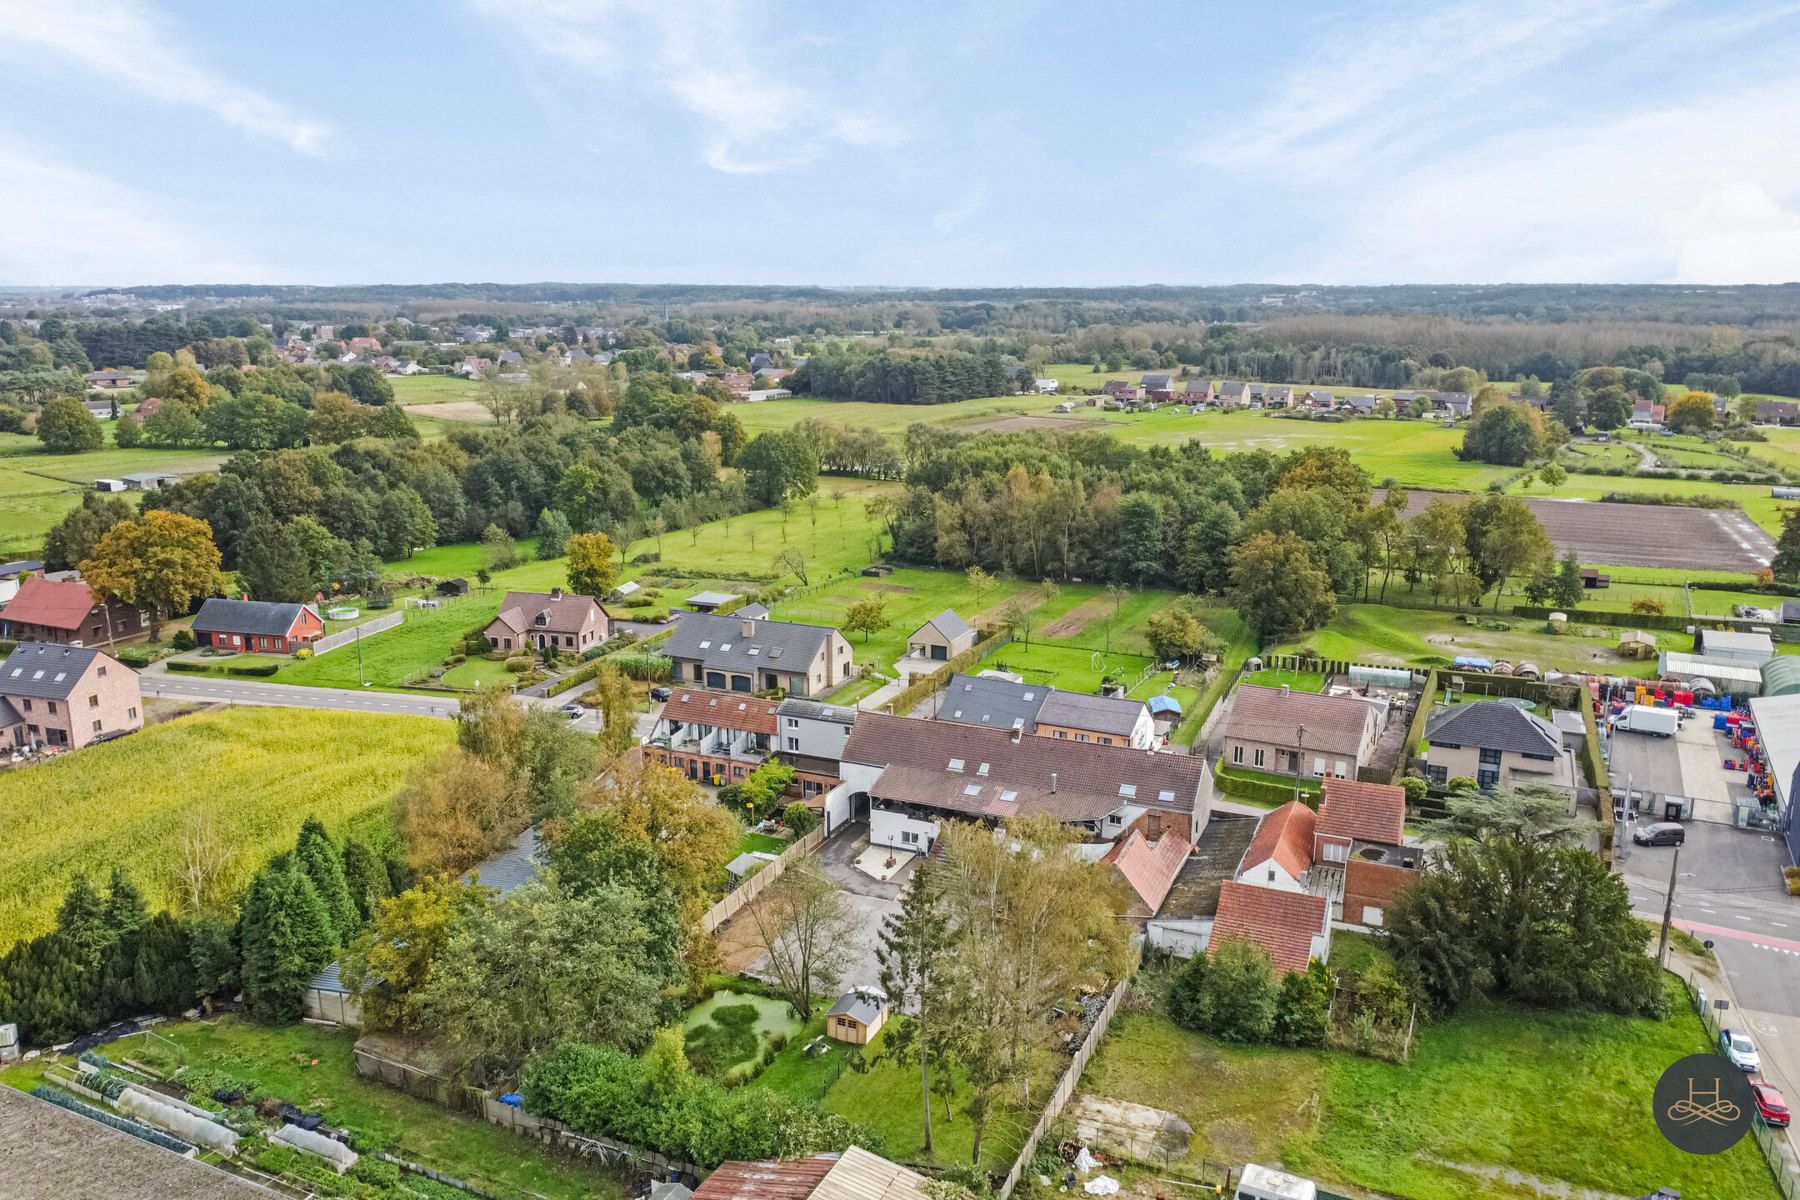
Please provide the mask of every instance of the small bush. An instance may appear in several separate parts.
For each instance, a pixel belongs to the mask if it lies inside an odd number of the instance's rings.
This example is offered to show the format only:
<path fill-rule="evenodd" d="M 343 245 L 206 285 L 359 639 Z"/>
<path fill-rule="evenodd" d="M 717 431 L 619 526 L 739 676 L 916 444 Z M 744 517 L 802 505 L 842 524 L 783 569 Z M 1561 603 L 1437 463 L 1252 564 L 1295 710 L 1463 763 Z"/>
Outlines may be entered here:
<path fill-rule="evenodd" d="M 461 665 L 466 661 L 466 655 L 462 653 L 454 653 L 445 660 L 446 667 L 453 667 Z"/>
<path fill-rule="evenodd" d="M 505 671 L 516 674 L 522 674 L 532 671 L 533 661 L 529 656 L 515 656 L 505 659 Z"/>
<path fill-rule="evenodd" d="M 188 651 L 193 649 L 196 643 L 193 633 L 188 629 L 180 629 L 175 632 L 170 641 L 171 646 L 178 651 Z"/>
<path fill-rule="evenodd" d="M 818 826 L 818 817 L 805 803 L 799 801 L 788 804 L 782 811 L 782 821 L 798 837 L 803 837 Z"/>

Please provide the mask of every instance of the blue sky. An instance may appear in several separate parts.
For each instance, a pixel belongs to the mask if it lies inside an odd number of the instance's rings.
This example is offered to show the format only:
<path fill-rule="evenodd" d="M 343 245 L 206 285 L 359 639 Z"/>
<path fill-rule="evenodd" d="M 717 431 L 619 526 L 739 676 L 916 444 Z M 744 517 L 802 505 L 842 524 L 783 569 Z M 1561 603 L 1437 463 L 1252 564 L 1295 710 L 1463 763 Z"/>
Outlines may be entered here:
<path fill-rule="evenodd" d="M 1800 4 L 1662 0 L 1029 2 L 845 4 L 742 0 L 442 0 L 438 3 L 235 4 L 205 0 L 0 0 L 0 283 L 579 281 L 1025 286 L 1244 282 L 1774 282 L 1800 279 Z"/>

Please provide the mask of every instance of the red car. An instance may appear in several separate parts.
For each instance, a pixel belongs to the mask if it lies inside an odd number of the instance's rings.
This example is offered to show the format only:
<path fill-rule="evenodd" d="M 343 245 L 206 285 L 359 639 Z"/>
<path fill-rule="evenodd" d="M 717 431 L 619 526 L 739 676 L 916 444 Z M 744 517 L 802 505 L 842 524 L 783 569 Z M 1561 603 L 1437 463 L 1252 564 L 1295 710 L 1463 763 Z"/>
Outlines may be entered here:
<path fill-rule="evenodd" d="M 1773 1126 L 1787 1127 L 1790 1123 L 1790 1114 L 1782 1094 L 1775 1088 L 1765 1083 L 1752 1081 L 1751 1085 L 1759 1114 L 1766 1123 Z"/>

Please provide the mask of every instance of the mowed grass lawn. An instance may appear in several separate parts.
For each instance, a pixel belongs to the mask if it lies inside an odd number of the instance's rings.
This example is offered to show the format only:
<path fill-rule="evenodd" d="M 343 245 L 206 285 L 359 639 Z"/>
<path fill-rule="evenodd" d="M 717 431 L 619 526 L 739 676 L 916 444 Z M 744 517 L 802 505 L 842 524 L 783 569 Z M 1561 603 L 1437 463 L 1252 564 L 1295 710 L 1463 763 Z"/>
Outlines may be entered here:
<path fill-rule="evenodd" d="M 444 403 L 468 400 L 478 402 L 482 395 L 480 385 L 475 381 L 456 376 L 423 374 L 411 376 L 395 376 L 388 379 L 393 388 L 396 403 L 403 405 Z"/>
<path fill-rule="evenodd" d="M 557 1200 L 620 1199 L 625 1193 L 622 1179 L 605 1168 L 544 1151 L 533 1141 L 477 1118 L 456 1113 L 357 1075 L 352 1051 L 358 1031 L 301 1024 L 269 1027 L 231 1015 L 209 1021 L 162 1024 L 153 1037 L 134 1035 L 102 1050 L 109 1056 L 135 1059 L 168 1073 L 182 1064 L 219 1071 L 237 1079 L 254 1081 L 261 1093 L 323 1114 L 329 1124 L 351 1130 L 361 1148 L 379 1148 L 472 1183 L 495 1195 L 537 1194 Z M 0 1082 L 29 1089 L 32 1073 L 16 1067 L 0 1072 Z"/>
<path fill-rule="evenodd" d="M 982 663 L 983 667 L 1012 672 L 1022 676 L 1027 683 L 1041 684 L 1071 692 L 1098 693 L 1104 681 L 1111 679 L 1129 687 L 1136 685 L 1139 676 L 1153 661 L 1147 656 L 1129 654 L 1121 651 L 1108 652 L 1033 640 L 1030 644 L 1016 641 L 1002 647 Z"/>
<path fill-rule="evenodd" d="M 365 681 L 384 689 L 401 687 L 439 665 L 458 648 L 462 636 L 471 629 L 485 625 L 494 619 L 504 592 L 497 586 L 491 591 L 473 591 L 461 598 L 444 600 L 438 609 L 407 608 L 400 627 L 362 638 L 359 647 L 356 641 L 323 655 L 291 660 L 270 679 L 274 683 L 356 689 Z M 470 686 L 479 678 L 486 682 L 493 673 L 486 668 L 499 668 L 504 675 L 503 664 L 476 659 L 484 665 L 465 672 Z"/>
<path fill-rule="evenodd" d="M 1650 1100 L 1656 1079 L 1671 1062 L 1706 1048 L 1706 1038 L 1677 983 L 1669 981 L 1681 1008 L 1663 1021 L 1485 1006 L 1420 1028 L 1411 1064 L 1399 1065 L 1334 1052 L 1231 1047 L 1177 1027 L 1158 1014 L 1120 1013 L 1083 1079 L 1082 1091 L 1176 1111 L 1196 1130 L 1188 1162 L 1280 1164 L 1327 1187 L 1349 1186 L 1412 1200 L 1461 1200 L 1559 1194 L 1563 1184 L 1607 1196 L 1643 1195 L 1667 1185 L 1688 1197 L 1752 1200 L 1778 1195 L 1768 1170 L 1749 1139 L 1715 1157 L 1687 1155 L 1665 1141 L 1653 1121 Z M 1538 1184 L 1506 1182 L 1507 1170 L 1530 1176 Z"/>
<path fill-rule="evenodd" d="M 228 878 L 241 886 L 270 853 L 291 843 L 306 816 L 317 816 L 334 832 L 382 842 L 391 837 L 387 803 L 414 768 L 453 741 L 451 722 L 419 717 L 252 707 L 241 707 L 189 715 L 44 763 L 0 773 L 0 949 L 49 929 L 68 882 L 78 870 L 102 880 L 115 865 L 127 868 L 154 908 L 168 907 L 179 840 L 193 818 L 205 813 L 231 854 Z"/>
<path fill-rule="evenodd" d="M 884 1139 L 886 1156 L 903 1162 L 922 1161 L 952 1166 L 970 1163 L 974 1129 L 966 1114 L 967 1090 L 960 1086 L 947 1106 L 933 1084 L 933 1150 L 924 1153 L 920 1080 L 916 1063 L 880 1059 L 886 1040 L 885 1028 L 861 1054 L 867 1071 L 858 1071 L 850 1062 L 850 1050 L 844 1044 L 829 1040 L 827 1053 L 808 1058 L 803 1047 L 824 1033 L 823 1006 L 750 1086 L 762 1086 L 799 1098 L 817 1101 L 830 1111 L 874 1128 Z M 1037 1115 L 1024 1110 L 1017 1083 L 1002 1089 L 989 1116 L 980 1161 L 987 1170 L 1004 1172 L 1016 1155 Z M 1027 1051 L 1034 1106 L 1042 1104 L 1068 1059 L 1040 1047 Z"/>
<path fill-rule="evenodd" d="M 1535 663 L 1541 670 L 1600 671 L 1617 675 L 1649 675 L 1655 671 L 1655 660 L 1626 660 L 1615 654 L 1620 629 L 1596 627 L 1600 636 L 1584 637 L 1579 621 L 1571 623 L 1571 634 L 1548 634 L 1546 623 L 1533 619 L 1485 615 L 1480 619 L 1506 626 L 1502 630 L 1464 623 L 1451 613 L 1366 604 L 1343 605 L 1335 619 L 1322 628 L 1278 648 L 1288 654 L 1308 647 L 1326 659 L 1398 665 L 1446 665 L 1462 654 Z M 1661 649 L 1691 649 L 1691 639 L 1683 633 L 1661 632 L 1656 635 Z"/>

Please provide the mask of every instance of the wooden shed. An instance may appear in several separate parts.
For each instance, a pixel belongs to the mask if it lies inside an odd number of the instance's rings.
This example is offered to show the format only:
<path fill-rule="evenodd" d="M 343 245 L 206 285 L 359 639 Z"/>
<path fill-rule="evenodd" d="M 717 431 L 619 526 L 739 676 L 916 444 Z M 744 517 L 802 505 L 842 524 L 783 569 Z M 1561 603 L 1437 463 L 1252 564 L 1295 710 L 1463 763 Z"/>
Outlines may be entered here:
<path fill-rule="evenodd" d="M 832 1039 L 856 1045 L 868 1045 L 883 1026 L 889 1015 L 889 1004 L 885 993 L 878 988 L 864 987 L 845 993 L 827 1013 L 826 1034 Z"/>

